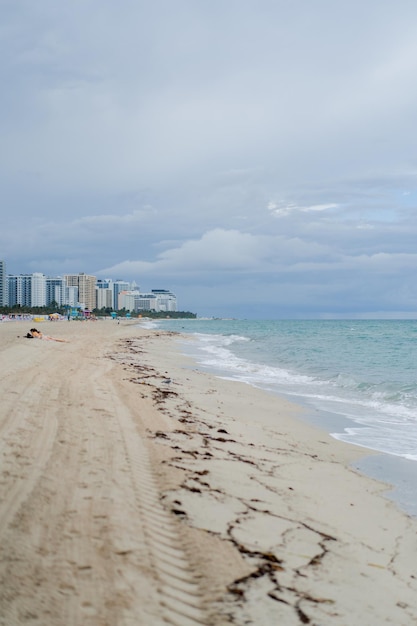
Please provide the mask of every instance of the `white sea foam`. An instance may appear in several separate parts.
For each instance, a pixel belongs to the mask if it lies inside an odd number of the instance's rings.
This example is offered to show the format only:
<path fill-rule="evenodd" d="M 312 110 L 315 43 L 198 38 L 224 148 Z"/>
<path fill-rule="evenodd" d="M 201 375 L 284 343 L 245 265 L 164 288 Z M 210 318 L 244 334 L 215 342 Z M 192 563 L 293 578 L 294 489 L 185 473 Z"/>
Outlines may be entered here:
<path fill-rule="evenodd" d="M 294 384 L 307 383 L 311 378 L 307 376 L 301 375 L 276 367 L 264 365 L 249 361 L 233 354 L 231 350 L 226 347 L 238 341 L 249 341 L 244 337 L 232 336 L 228 337 L 208 336 L 203 336 L 199 335 L 198 338 L 200 342 L 198 349 L 199 363 L 208 368 L 219 370 L 219 369 L 234 373 L 233 378 L 243 380 L 257 385 L 261 384 L 264 386 L 271 383 Z"/>
<path fill-rule="evenodd" d="M 158 322 L 150 319 L 144 319 L 139 321 L 138 322 L 138 326 L 145 329 L 154 329 L 158 327 Z"/>
<path fill-rule="evenodd" d="M 229 320 L 193 320 L 193 324 L 182 321 L 180 332 L 197 333 L 193 342 L 184 343 L 184 349 L 196 359 L 200 366 L 228 379 L 237 380 L 284 395 L 290 396 L 312 408 L 312 419 L 323 423 L 336 437 L 358 445 L 417 461 L 417 379 L 415 373 L 417 358 L 417 324 L 416 320 L 312 321 L 281 320 L 271 321 Z M 173 330 L 179 330 L 178 325 L 173 321 L 163 326 Z"/>
<path fill-rule="evenodd" d="M 305 334 L 285 342 L 271 334 L 262 341 L 252 333 L 251 323 L 246 323 L 247 334 L 230 332 L 230 325 L 227 334 L 216 334 L 196 333 L 191 352 L 203 368 L 208 369 L 227 379 L 237 380 L 278 393 L 292 396 L 321 411 L 348 419 L 357 426 L 333 434 L 336 438 L 365 447 L 412 459 L 417 455 L 417 399 L 416 385 L 403 383 L 400 375 L 398 383 L 386 377 L 392 374 L 386 367 L 384 359 L 376 353 L 367 356 L 368 347 L 361 344 L 366 338 L 366 327 L 355 333 L 357 345 L 342 339 L 343 352 L 336 343 L 341 337 L 336 335 L 325 341 L 317 333 L 317 340 Z M 384 337 L 381 330 L 378 334 L 378 350 Z M 349 360 L 359 359 L 348 370 Z M 369 362 L 368 368 L 363 361 L 366 357 Z M 191 348 L 188 342 L 187 351 Z"/>

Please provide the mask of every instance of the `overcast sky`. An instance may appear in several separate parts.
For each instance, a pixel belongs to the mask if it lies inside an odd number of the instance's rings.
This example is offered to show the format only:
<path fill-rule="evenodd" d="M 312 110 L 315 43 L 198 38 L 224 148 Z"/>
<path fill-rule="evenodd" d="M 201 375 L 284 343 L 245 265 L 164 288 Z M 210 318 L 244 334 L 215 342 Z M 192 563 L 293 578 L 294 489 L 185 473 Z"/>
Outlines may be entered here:
<path fill-rule="evenodd" d="M 417 317 L 417 2 L 413 0 L 167 0 L 70 0 L 0 0 L 0 204 L 0 258 L 6 261 L 8 274 L 40 272 L 50 275 L 79 272 L 136 281 L 142 290 L 165 288 L 176 292 L 180 308 L 204 315 L 247 317 Z"/>

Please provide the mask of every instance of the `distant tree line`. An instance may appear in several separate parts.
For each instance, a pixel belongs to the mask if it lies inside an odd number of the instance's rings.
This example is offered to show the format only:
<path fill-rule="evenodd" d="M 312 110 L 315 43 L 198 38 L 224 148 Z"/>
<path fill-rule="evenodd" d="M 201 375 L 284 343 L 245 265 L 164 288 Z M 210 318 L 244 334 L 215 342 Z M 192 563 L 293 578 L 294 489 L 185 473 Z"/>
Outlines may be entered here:
<path fill-rule="evenodd" d="M 128 315 L 135 318 L 145 317 L 155 319 L 164 319 L 168 318 L 173 319 L 194 319 L 198 316 L 196 314 L 188 311 L 170 311 L 166 312 L 150 310 L 129 311 L 124 308 L 116 311 L 108 307 L 104 307 L 101 309 L 94 309 L 93 314 L 97 316 L 109 316 L 113 313 L 116 312 L 119 317 L 125 317 Z"/>
<path fill-rule="evenodd" d="M 42 315 L 46 315 L 54 313 L 58 313 L 64 315 L 66 314 L 66 309 L 58 306 L 56 302 L 52 302 L 47 306 L 24 306 L 17 304 L 13 306 L 6 306 L 0 307 L 0 314 L 7 315 L 11 315 L 15 314 L 18 315 L 25 314 Z"/>
<path fill-rule="evenodd" d="M 125 317 L 128 315 L 133 318 L 146 317 L 154 319 L 168 318 L 173 319 L 195 319 L 197 314 L 187 311 L 171 311 L 167 312 L 147 311 L 137 311 L 131 312 L 123 308 L 123 309 L 116 311 L 108 307 L 104 307 L 101 309 L 95 309 L 91 312 L 97 317 L 108 316 L 116 312 L 118 317 Z M 59 306 L 56 302 L 52 302 L 47 306 L 35 307 L 16 305 L 9 307 L 0 307 L 0 314 L 5 315 L 21 315 L 25 314 L 32 315 L 48 315 L 56 313 L 64 316 L 68 314 L 69 306 Z"/>

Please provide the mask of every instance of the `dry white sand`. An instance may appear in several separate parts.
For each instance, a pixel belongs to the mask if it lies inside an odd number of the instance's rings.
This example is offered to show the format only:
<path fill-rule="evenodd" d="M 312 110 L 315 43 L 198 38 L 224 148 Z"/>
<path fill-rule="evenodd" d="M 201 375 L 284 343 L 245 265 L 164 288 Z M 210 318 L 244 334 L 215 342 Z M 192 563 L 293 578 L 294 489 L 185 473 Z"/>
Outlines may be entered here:
<path fill-rule="evenodd" d="M 382 495 L 386 486 L 358 474 L 348 465 L 365 451 L 342 443 L 297 419 L 297 407 L 243 384 L 221 380 L 197 371 L 179 355 L 172 335 L 109 320 L 96 322 L 53 322 L 41 324 L 44 333 L 71 340 L 68 344 L 22 338 L 32 323 L 0 323 L 0 625 L 5 626 L 132 626 L 222 624 L 345 626 L 409 625 L 417 622 L 417 583 L 416 574 L 417 520 L 404 514 Z"/>

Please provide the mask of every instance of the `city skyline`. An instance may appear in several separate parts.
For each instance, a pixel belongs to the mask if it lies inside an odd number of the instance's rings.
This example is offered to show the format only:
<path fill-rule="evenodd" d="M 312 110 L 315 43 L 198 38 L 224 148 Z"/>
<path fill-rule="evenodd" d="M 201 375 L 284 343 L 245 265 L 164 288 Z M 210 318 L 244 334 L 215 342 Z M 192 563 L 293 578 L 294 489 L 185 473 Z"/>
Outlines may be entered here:
<path fill-rule="evenodd" d="M 177 297 L 170 290 L 157 288 L 141 292 L 135 280 L 131 282 L 113 278 L 99 279 L 95 276 L 81 272 L 77 274 L 68 274 L 61 276 L 48 276 L 39 272 L 20 274 L 8 273 L 5 261 L 0 259 L 0 306 L 11 307 L 17 306 L 34 307 L 40 307 L 49 306 L 54 303 L 59 308 L 65 307 L 80 308 L 84 310 L 105 309 L 134 311 L 145 310 L 160 312 L 168 312 L 177 311 Z"/>

